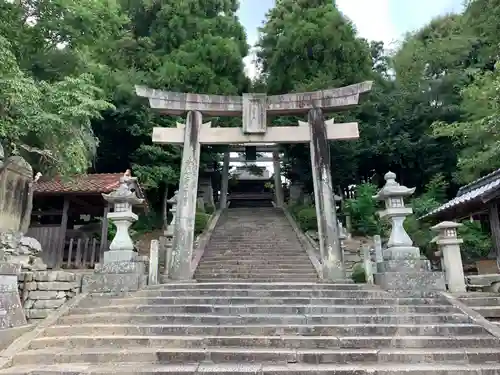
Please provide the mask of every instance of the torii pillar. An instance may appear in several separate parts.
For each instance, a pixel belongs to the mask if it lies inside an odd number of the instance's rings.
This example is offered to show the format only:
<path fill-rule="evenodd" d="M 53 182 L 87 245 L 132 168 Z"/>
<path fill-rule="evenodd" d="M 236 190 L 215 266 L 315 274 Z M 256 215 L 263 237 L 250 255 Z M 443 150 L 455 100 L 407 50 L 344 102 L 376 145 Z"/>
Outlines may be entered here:
<path fill-rule="evenodd" d="M 344 123 L 334 124 L 333 120 L 324 121 L 323 110 L 331 111 L 349 108 L 357 105 L 361 94 L 371 90 L 372 82 L 365 82 L 346 87 L 312 92 L 270 96 L 255 93 L 235 96 L 202 95 L 159 91 L 143 87 L 136 87 L 137 96 L 148 97 L 151 108 L 173 115 L 181 115 L 187 112 L 186 126 L 178 124 L 177 128 L 153 128 L 153 143 L 166 144 L 184 144 L 181 172 L 176 227 L 174 235 L 172 261 L 172 279 L 185 280 L 191 277 L 191 263 L 194 240 L 194 226 L 200 150 L 200 144 L 244 144 L 267 143 L 310 143 L 320 247 L 323 267 L 323 278 L 333 282 L 345 279 L 342 250 L 340 244 L 331 174 L 330 157 L 328 140 L 357 139 L 359 135 L 357 123 Z M 202 113 L 211 116 L 242 116 L 243 124 L 242 128 L 212 128 L 210 123 L 202 124 Z M 274 115 L 308 114 L 308 122 L 299 122 L 299 126 L 267 127 L 267 113 Z"/>

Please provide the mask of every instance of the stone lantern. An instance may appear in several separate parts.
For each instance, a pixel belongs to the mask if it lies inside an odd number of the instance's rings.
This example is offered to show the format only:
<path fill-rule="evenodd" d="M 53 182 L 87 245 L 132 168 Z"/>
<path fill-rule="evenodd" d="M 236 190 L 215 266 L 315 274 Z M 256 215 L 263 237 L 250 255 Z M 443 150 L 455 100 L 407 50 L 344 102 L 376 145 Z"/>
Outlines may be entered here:
<path fill-rule="evenodd" d="M 168 238 L 172 238 L 174 236 L 176 221 L 177 216 L 176 213 L 177 209 L 178 195 L 179 191 L 177 189 L 174 193 L 174 196 L 168 200 L 167 201 L 168 204 L 171 205 L 170 211 L 172 214 L 172 218 L 170 222 L 167 227 L 165 234 Z"/>
<path fill-rule="evenodd" d="M 420 258 L 420 250 L 413 246 L 413 242 L 404 228 L 403 224 L 407 216 L 411 215 L 413 211 L 411 207 L 405 207 L 404 199 L 415 192 L 415 188 L 408 188 L 399 184 L 396 180 L 396 175 L 392 172 L 387 172 L 384 177 L 387 182 L 374 198 L 385 203 L 385 210 L 378 212 L 381 218 L 388 217 L 391 221 L 391 231 L 389 239 L 387 243 L 387 248 L 383 253 L 384 260 L 395 259 Z"/>
<path fill-rule="evenodd" d="M 399 184 L 394 173 L 388 172 L 384 177 L 386 183 L 374 198 L 385 203 L 385 209 L 379 212 L 380 218 L 388 217 L 391 222 L 391 230 L 389 239 L 387 243 L 387 248 L 383 250 L 383 261 L 378 264 L 378 272 L 375 276 L 375 282 L 385 289 L 390 290 L 422 291 L 439 290 L 445 290 L 444 275 L 440 272 L 430 272 L 430 261 L 420 259 L 420 248 L 413 246 L 412 240 L 404 228 L 404 220 L 413 212 L 411 207 L 406 207 L 404 199 L 414 193 L 415 188 L 408 188 Z"/>
<path fill-rule="evenodd" d="M 449 291 L 455 293 L 465 292 L 466 290 L 465 278 L 464 274 L 460 248 L 460 244 L 464 241 L 458 237 L 457 229 L 462 226 L 462 224 L 448 221 L 444 221 L 432 227 L 431 230 L 438 232 L 437 236 L 431 241 L 437 244 L 440 252 L 442 263 L 442 268 L 444 271 L 446 281 Z"/>
<path fill-rule="evenodd" d="M 111 242 L 109 250 L 104 253 L 104 264 L 115 262 L 128 262 L 136 260 L 136 253 L 134 250 L 134 245 L 129 232 L 129 227 L 139 218 L 132 210 L 133 206 L 142 204 L 144 200 L 138 198 L 132 187 L 137 178 L 126 176 L 120 177 L 120 186 L 114 191 L 108 194 L 102 194 L 103 198 L 112 205 L 113 209 L 107 216 L 116 225 L 117 231 L 115 236 Z"/>

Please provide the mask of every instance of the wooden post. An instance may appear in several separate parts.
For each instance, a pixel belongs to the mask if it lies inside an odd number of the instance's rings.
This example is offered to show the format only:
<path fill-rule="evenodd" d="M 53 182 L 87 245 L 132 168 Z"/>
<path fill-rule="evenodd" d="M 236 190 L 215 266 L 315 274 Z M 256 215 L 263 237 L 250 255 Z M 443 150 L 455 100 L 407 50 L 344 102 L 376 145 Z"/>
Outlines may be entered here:
<path fill-rule="evenodd" d="M 109 210 L 109 206 L 108 202 L 105 202 L 105 204 L 103 212 L 103 219 L 101 223 L 101 232 L 100 251 L 101 257 L 99 261 L 100 262 L 102 262 L 102 257 L 103 253 L 107 250 L 108 246 L 108 235 L 109 221 L 108 216 Z"/>
<path fill-rule="evenodd" d="M 497 269 L 500 270 L 500 219 L 499 215 L 498 202 L 496 201 L 491 203 L 489 210 L 489 219 L 492 236 L 493 247 L 495 251 L 497 264 Z"/>
<path fill-rule="evenodd" d="M 68 197 L 65 196 L 64 199 L 63 209 L 61 222 L 60 226 L 60 230 L 59 232 L 61 237 L 59 243 L 59 248 L 56 254 L 57 256 L 57 260 L 55 266 L 56 268 L 60 268 L 62 264 L 64 253 L 66 235 L 68 220 L 68 216 L 69 206 L 70 202 Z"/>

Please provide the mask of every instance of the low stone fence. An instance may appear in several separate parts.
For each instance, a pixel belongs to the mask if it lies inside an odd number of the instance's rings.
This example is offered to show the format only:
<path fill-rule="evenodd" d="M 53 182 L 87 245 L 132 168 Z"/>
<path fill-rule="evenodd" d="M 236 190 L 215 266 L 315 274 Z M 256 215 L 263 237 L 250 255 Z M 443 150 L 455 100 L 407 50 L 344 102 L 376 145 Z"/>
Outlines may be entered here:
<path fill-rule="evenodd" d="M 64 271 L 56 270 L 52 271 L 45 271 L 23 272 L 19 275 L 19 290 L 22 303 L 28 320 L 33 321 L 46 318 L 52 311 L 60 307 L 66 302 L 78 294 L 81 290 L 82 275 Z"/>

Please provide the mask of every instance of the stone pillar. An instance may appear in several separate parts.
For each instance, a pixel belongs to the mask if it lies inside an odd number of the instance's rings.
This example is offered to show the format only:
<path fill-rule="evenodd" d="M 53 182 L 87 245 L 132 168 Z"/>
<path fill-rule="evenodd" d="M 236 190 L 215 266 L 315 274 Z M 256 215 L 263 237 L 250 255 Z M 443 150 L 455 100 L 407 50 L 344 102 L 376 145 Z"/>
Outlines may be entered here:
<path fill-rule="evenodd" d="M 444 272 L 446 283 L 450 292 L 457 293 L 466 292 L 466 287 L 460 248 L 460 244 L 462 244 L 464 240 L 457 238 L 457 229 L 463 224 L 445 221 L 433 226 L 431 229 L 438 232 L 438 235 L 432 241 L 437 244 L 440 250 L 443 264 L 442 265 Z"/>
<path fill-rule="evenodd" d="M 444 278 L 442 272 L 430 272 L 430 261 L 420 259 L 420 249 L 416 247 L 403 226 L 405 218 L 412 213 L 411 207 L 405 207 L 404 198 L 414 193 L 415 188 L 408 188 L 396 182 L 396 174 L 389 172 L 384 176 L 386 183 L 374 198 L 385 203 L 385 210 L 379 212 L 379 216 L 391 219 L 391 233 L 386 248 L 383 252 L 383 262 L 378 265 L 378 272 L 375 276 L 375 281 L 385 289 L 390 290 L 422 291 L 439 290 L 445 290 Z"/>
<path fill-rule="evenodd" d="M 158 278 L 159 256 L 159 240 L 152 240 L 150 247 L 149 265 L 148 274 L 148 285 L 154 285 L 158 284 Z"/>
<path fill-rule="evenodd" d="M 373 238 L 375 253 L 376 264 L 378 265 L 378 264 L 383 262 L 382 239 L 381 241 L 381 235 L 374 235 Z"/>
<path fill-rule="evenodd" d="M 187 119 L 185 127 L 183 151 L 181 169 L 175 231 L 173 239 L 172 261 L 171 268 L 171 277 L 175 280 L 187 280 L 191 278 L 191 265 L 194 241 L 194 230 L 196 210 L 200 153 L 200 148 L 199 135 L 202 124 L 202 114 L 198 111 L 189 111 L 187 115 Z"/>
<path fill-rule="evenodd" d="M 283 207 L 284 203 L 284 196 L 282 183 L 281 178 L 281 163 L 280 158 L 279 151 L 273 151 L 273 156 L 274 178 L 274 187 L 276 203 L 277 207 Z"/>
<path fill-rule="evenodd" d="M 169 278 L 171 269 L 172 251 L 172 242 L 175 231 L 175 226 L 177 219 L 176 220 L 177 214 L 177 209 L 178 191 L 174 191 L 174 195 L 171 199 L 166 202 L 171 205 L 170 211 L 172 214 L 172 218 L 170 222 L 167 227 L 167 229 L 164 233 L 165 238 L 164 249 L 164 257 L 165 261 L 164 274 L 165 278 Z"/>
<path fill-rule="evenodd" d="M 220 202 L 220 208 L 223 209 L 227 207 L 228 184 L 229 182 L 229 167 L 230 153 L 225 151 L 224 156 L 223 162 L 222 177 L 221 185 Z"/>
<path fill-rule="evenodd" d="M 303 198 L 304 193 L 303 190 L 303 185 L 301 181 L 295 181 L 290 183 L 289 191 L 290 195 L 289 194 L 290 205 L 294 205 L 295 204 L 300 203 Z M 314 172 L 313 170 L 313 176 L 314 174 L 315 170 Z"/>
<path fill-rule="evenodd" d="M 345 279 L 345 271 L 342 259 L 342 250 L 340 244 L 336 213 L 336 203 L 334 197 L 331 174 L 329 145 L 322 110 L 318 108 L 314 108 L 309 111 L 308 121 L 311 137 L 310 147 L 315 193 L 315 202 L 317 214 L 319 241 L 321 254 L 323 254 L 323 275 L 325 279 L 332 281 Z"/>

